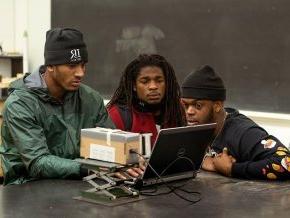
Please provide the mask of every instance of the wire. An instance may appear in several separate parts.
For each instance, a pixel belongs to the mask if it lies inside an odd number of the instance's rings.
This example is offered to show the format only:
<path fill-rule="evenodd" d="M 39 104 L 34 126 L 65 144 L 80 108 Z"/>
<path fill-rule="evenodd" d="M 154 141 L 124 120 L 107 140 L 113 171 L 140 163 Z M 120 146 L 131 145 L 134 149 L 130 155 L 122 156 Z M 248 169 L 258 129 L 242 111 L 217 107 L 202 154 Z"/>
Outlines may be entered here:
<path fill-rule="evenodd" d="M 192 162 L 193 161 L 186 157 L 179 157 L 177 158 L 173 161 L 161 172 L 160 176 L 161 176 L 175 163 L 179 160 L 182 159 L 188 160 L 191 164 L 193 167 L 194 172 L 195 170 L 195 164 Z"/>
<path fill-rule="evenodd" d="M 140 154 L 137 152 L 133 150 L 130 150 L 131 153 L 135 153 L 144 159 L 144 160 L 157 177 L 159 178 L 162 183 L 166 185 L 169 190 L 168 192 L 159 193 L 157 194 L 151 194 L 155 192 L 140 192 L 140 194 L 144 195 L 153 196 L 157 196 L 171 193 L 172 192 L 177 196 L 182 199 L 193 204 L 194 204 L 200 201 L 201 199 L 201 194 L 200 192 L 192 191 L 188 191 L 184 189 L 182 189 L 186 184 L 186 183 L 180 186 L 172 186 L 167 183 L 162 177 L 163 174 L 175 163 L 179 160 L 182 159 L 189 161 L 192 164 L 194 172 L 195 170 L 195 165 L 189 158 L 185 157 L 179 157 L 173 161 L 162 171 L 160 176 L 142 154 Z M 183 196 L 176 191 L 178 190 L 188 194 L 195 194 L 199 195 L 198 198 L 199 199 L 193 200 L 189 199 Z M 157 187 L 156 190 L 157 192 Z"/>

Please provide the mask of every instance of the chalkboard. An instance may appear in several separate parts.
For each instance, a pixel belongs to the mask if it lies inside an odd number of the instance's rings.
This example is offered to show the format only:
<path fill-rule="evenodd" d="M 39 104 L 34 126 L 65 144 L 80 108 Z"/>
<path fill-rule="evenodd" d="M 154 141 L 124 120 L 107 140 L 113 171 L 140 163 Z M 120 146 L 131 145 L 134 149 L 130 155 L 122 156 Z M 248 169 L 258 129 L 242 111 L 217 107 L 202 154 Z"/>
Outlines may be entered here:
<path fill-rule="evenodd" d="M 85 83 L 96 89 L 105 97 L 109 97 L 117 87 L 122 72 L 126 65 L 139 53 L 147 52 L 162 54 L 174 66 L 179 82 L 190 72 L 205 64 L 211 65 L 223 77 L 227 90 L 227 105 L 236 107 L 240 109 L 249 110 L 286 113 L 290 113 L 290 101 L 288 96 L 290 92 L 290 25 L 290 1 L 286 0 L 277 1 L 269 0 L 150 0 L 143 1 L 129 0 L 52 0 L 51 16 L 52 22 L 52 27 L 73 27 L 83 31 L 88 47 L 89 59 Z"/>

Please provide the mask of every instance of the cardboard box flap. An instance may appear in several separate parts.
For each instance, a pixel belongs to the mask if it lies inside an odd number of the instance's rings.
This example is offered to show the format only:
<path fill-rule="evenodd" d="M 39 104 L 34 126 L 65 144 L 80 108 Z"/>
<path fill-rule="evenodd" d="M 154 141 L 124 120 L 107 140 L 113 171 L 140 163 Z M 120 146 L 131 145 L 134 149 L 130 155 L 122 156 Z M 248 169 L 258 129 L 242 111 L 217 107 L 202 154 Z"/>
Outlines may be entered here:
<path fill-rule="evenodd" d="M 125 142 L 123 143 L 139 140 L 139 139 L 140 134 L 138 133 L 126 132 L 118 129 L 114 129 L 104 128 L 96 127 L 98 128 L 93 128 L 81 129 L 81 136 L 83 137 L 87 137 L 95 139 L 106 140 L 107 142 L 107 144 L 111 144 L 110 142 L 112 141 Z"/>

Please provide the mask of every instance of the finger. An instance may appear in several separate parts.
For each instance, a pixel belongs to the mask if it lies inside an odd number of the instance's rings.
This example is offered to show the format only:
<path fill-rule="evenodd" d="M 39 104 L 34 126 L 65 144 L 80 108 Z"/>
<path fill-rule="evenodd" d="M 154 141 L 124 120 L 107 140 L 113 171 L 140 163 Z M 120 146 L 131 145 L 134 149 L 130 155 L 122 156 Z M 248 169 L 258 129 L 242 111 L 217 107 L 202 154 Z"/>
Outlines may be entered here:
<path fill-rule="evenodd" d="M 225 147 L 224 146 L 223 151 L 222 153 L 227 155 L 228 153 L 228 149 L 229 148 Z"/>
<path fill-rule="evenodd" d="M 140 175 L 137 173 L 132 169 L 127 169 L 126 171 L 130 176 L 134 177 L 138 177 Z"/>
<path fill-rule="evenodd" d="M 218 153 L 214 158 L 219 157 L 221 157 L 222 153 Z"/>
<path fill-rule="evenodd" d="M 204 162 L 212 162 L 212 161 L 214 158 L 215 157 L 206 156 L 203 161 Z"/>
<path fill-rule="evenodd" d="M 231 155 L 229 155 L 229 157 L 234 164 L 236 161 L 236 159 Z"/>
<path fill-rule="evenodd" d="M 217 158 L 216 156 L 213 160 L 213 162 L 212 162 L 215 167 L 219 162 L 218 156 Z"/>
<path fill-rule="evenodd" d="M 145 167 L 146 169 L 145 165 L 140 165 L 139 168 L 143 171 L 145 171 Z"/>
<path fill-rule="evenodd" d="M 141 161 L 143 162 L 139 162 L 139 168 L 142 168 L 140 169 L 145 170 L 147 164 L 145 163 L 147 162 Z"/>
<path fill-rule="evenodd" d="M 116 172 L 115 174 L 115 178 L 116 177 L 123 180 L 128 179 L 126 177 L 119 172 Z"/>
<path fill-rule="evenodd" d="M 139 168 L 134 168 L 132 169 L 140 175 L 144 174 L 143 173 L 143 170 Z"/>

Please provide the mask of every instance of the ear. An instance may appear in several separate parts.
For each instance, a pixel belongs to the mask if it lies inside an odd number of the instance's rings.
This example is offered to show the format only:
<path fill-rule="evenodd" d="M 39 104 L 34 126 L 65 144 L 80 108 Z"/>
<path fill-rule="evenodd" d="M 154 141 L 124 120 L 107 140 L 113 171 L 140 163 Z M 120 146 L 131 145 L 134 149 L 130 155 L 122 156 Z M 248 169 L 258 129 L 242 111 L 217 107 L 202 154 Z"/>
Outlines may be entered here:
<path fill-rule="evenodd" d="M 48 72 L 53 72 L 54 70 L 52 65 L 48 65 L 47 64 L 46 69 Z"/>
<path fill-rule="evenodd" d="M 214 111 L 217 113 L 219 113 L 221 110 L 223 106 L 223 103 L 221 101 L 217 101 L 215 102 L 214 103 Z"/>

